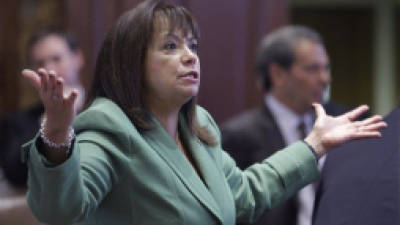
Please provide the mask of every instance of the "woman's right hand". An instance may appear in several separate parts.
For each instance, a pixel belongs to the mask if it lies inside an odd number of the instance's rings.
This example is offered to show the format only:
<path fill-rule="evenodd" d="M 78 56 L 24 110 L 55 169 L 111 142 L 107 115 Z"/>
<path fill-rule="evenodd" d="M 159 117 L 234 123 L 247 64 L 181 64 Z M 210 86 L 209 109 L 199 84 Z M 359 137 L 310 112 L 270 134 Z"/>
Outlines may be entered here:
<path fill-rule="evenodd" d="M 33 85 L 38 92 L 45 109 L 44 119 L 45 117 L 44 130 L 45 136 L 54 143 L 63 143 L 67 141 L 69 129 L 76 114 L 74 107 L 74 102 L 76 101 L 78 93 L 76 90 L 72 91 L 69 95 L 64 95 L 63 91 L 64 87 L 64 80 L 53 71 L 48 71 L 42 68 L 36 72 L 32 70 L 26 69 L 22 71 L 22 75 Z"/>

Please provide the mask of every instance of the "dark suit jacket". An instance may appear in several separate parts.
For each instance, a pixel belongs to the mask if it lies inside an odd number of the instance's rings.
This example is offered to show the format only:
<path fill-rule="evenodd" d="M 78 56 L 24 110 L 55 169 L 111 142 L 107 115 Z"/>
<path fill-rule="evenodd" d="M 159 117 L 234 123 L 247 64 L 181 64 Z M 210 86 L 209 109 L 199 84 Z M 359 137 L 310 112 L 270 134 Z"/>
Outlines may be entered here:
<path fill-rule="evenodd" d="M 263 105 L 261 108 L 255 109 L 245 113 L 227 122 L 221 127 L 223 148 L 235 159 L 239 167 L 243 169 L 248 167 L 256 162 L 260 162 L 274 153 L 278 150 L 284 148 L 286 144 L 276 122 L 267 106 Z M 297 213 L 296 198 L 293 197 L 279 206 L 265 213 L 256 224 L 261 225 L 296 225 Z M 333 115 L 337 115 L 344 112 L 343 108 L 333 104 L 329 104 L 324 107 L 328 114 Z"/>
<path fill-rule="evenodd" d="M 382 131 L 382 138 L 359 141 L 354 141 L 339 148 L 329 153 L 322 173 L 322 177 L 320 187 L 317 193 L 317 197 L 314 212 L 314 225 L 396 225 L 400 224 L 399 216 L 400 212 L 400 173 L 399 154 L 400 126 L 400 108 L 398 107 L 385 119 L 389 126 Z"/>
<path fill-rule="evenodd" d="M 0 123 L 0 166 L 2 166 L 5 176 L 10 183 L 19 187 L 25 187 L 27 180 L 27 166 L 21 162 L 21 158 L 20 153 L 21 145 L 33 138 L 39 129 L 39 120 L 43 112 L 43 107 L 40 105 L 36 105 L 28 110 L 7 115 Z"/>

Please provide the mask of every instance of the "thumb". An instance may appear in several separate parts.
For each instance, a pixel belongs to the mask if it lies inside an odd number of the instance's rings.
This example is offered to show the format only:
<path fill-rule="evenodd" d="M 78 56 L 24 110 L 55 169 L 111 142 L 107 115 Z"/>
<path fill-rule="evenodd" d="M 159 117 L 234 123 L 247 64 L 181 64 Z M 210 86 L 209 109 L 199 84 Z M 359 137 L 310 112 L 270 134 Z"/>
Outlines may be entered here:
<path fill-rule="evenodd" d="M 323 117 L 326 116 L 326 113 L 324 109 L 321 104 L 317 103 L 314 103 L 312 104 L 315 110 L 315 111 L 317 118 Z"/>
<path fill-rule="evenodd" d="M 41 85 L 40 86 L 41 80 L 40 76 L 35 72 L 35 71 L 27 69 L 25 69 L 20 73 L 36 88 L 34 89 L 39 90 Z"/>

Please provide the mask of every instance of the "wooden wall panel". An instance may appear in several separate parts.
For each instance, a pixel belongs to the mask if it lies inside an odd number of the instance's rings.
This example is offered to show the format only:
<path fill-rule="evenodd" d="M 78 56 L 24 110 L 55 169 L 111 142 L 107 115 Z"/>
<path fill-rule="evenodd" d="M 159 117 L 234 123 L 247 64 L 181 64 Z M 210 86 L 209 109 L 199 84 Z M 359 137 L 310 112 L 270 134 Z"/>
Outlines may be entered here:
<path fill-rule="evenodd" d="M 95 61 L 95 56 L 97 53 L 95 47 L 99 45 L 99 42 L 102 36 L 98 26 L 95 25 L 99 22 L 106 23 L 101 19 L 104 17 L 97 18 L 95 17 L 99 14 L 103 13 L 103 17 L 104 15 L 104 11 L 101 11 L 101 7 L 105 2 L 101 0 L 98 1 L 98 4 L 93 4 L 93 1 L 68 0 L 64 2 L 67 16 L 66 17 L 66 26 L 69 30 L 75 34 L 81 45 L 85 58 L 85 67 L 82 73 L 82 77 L 81 79 L 85 87 L 89 88 L 92 75 L 93 68 Z"/>
<path fill-rule="evenodd" d="M 215 118 L 217 122 L 221 122 L 232 117 L 245 110 L 260 104 L 262 94 L 256 87 L 255 82 L 256 78 L 255 69 L 255 57 L 258 44 L 262 37 L 271 30 L 287 23 L 288 17 L 287 1 L 283 1 L 271 0 L 267 1 L 259 0 L 250 1 L 232 0 L 226 0 L 222 1 L 194 1 L 190 2 L 189 7 L 199 22 L 202 33 L 201 48 L 202 74 L 202 85 L 199 98 L 199 103 L 207 108 Z"/>
<path fill-rule="evenodd" d="M 278 28 L 288 24 L 289 18 L 288 1 L 276 0 L 262 1 L 264 0 L 259 0 L 257 1 L 250 1 L 248 28 L 249 37 L 247 43 L 248 59 L 246 72 L 247 76 L 245 89 L 246 97 L 246 104 L 244 110 L 260 105 L 262 100 L 263 95 L 262 90 L 255 88 L 255 83 L 257 82 L 258 76 L 255 67 L 257 50 L 260 42 L 268 33 Z"/>
<path fill-rule="evenodd" d="M 36 93 L 30 85 L 24 80 L 20 74 L 21 69 L 25 67 L 26 43 L 28 37 L 32 31 L 41 26 L 50 25 L 62 26 L 64 15 L 60 6 L 61 1 L 45 0 L 8 0 L 3 2 L 0 8 L 0 32 L 1 36 L 0 59 L 0 118 L 6 113 L 30 106 L 38 101 Z"/>
<path fill-rule="evenodd" d="M 101 0 L 92 0 L 88 1 L 74 0 L 66 0 L 64 3 L 66 7 L 66 12 L 67 16 L 66 19 L 67 27 L 75 33 L 81 42 L 85 54 L 86 62 L 86 66 L 84 72 L 83 81 L 86 87 L 89 88 L 93 73 L 97 54 L 108 31 L 115 23 L 119 17 L 125 11 L 135 6 L 142 1 L 138 0 L 117 0 L 113 1 Z"/>
<path fill-rule="evenodd" d="M 0 118 L 5 113 L 9 111 L 14 110 L 18 107 L 19 92 L 18 77 L 16 64 L 17 64 L 19 57 L 17 49 L 18 44 L 19 24 L 17 19 L 19 2 L 18 0 L 14 1 L 6 1 L 7 7 L 0 7 L 0 43 L 2 43 L 0 46 Z"/>
<path fill-rule="evenodd" d="M 247 1 L 237 0 L 231 0 L 228 5 L 226 1 L 193 1 L 190 7 L 200 26 L 201 31 L 200 54 L 202 75 L 201 80 L 201 86 L 199 98 L 199 103 L 212 113 L 215 119 L 219 121 L 241 110 L 245 104 L 245 96 L 244 89 L 247 58 L 246 44 L 248 37 L 248 33 L 246 28 L 247 22 Z"/>
<path fill-rule="evenodd" d="M 202 68 L 202 80 L 199 103 L 207 108 L 215 117 L 217 122 L 221 122 L 249 108 L 259 104 L 261 93 L 256 90 L 254 83 L 254 62 L 255 50 L 261 37 L 270 30 L 287 22 L 288 18 L 287 0 L 254 0 L 250 1 L 236 0 L 222 0 L 218 1 L 208 0 L 167 0 L 171 2 L 181 4 L 189 9 L 196 17 L 200 25 L 202 35 L 200 52 Z M 75 33 L 82 45 L 86 58 L 86 66 L 83 79 L 85 86 L 89 86 L 97 53 L 105 35 L 108 30 L 122 13 L 137 5 L 142 0 L 116 0 L 112 1 L 102 0 L 90 0 L 86 1 L 76 0 L 62 0 L 51 3 L 61 5 L 63 12 L 55 12 L 62 16 L 54 16 L 67 28 Z M 21 6 L 20 1 L 35 3 L 35 0 L 23 0 L 9 1 L 17 8 Z M 9 94 L 0 90 L 2 94 L 0 99 L 10 99 Z M 17 107 L 8 102 L 5 110 Z M 14 82 L 11 88 L 15 90 L 15 81 L 10 80 Z M 17 25 L 6 25 L 16 29 Z M 0 63 L 0 73 L 4 70 Z M 13 38 L 17 36 L 17 31 L 15 31 Z M 13 18 L 10 12 L 9 18 Z M 12 73 L 6 72 L 6 76 Z M 5 57 L 2 53 L 0 57 Z M 18 61 L 14 58 L 13 62 Z"/>

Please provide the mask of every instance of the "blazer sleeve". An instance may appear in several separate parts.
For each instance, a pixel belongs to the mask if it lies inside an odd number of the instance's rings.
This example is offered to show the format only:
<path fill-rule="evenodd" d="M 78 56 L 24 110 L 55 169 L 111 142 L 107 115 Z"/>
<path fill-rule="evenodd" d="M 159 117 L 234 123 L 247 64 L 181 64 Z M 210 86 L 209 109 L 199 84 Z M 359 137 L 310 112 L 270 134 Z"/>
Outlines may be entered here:
<path fill-rule="evenodd" d="M 255 164 L 242 171 L 236 165 L 233 159 L 224 151 L 222 151 L 222 163 L 224 172 L 232 192 L 235 203 L 238 222 L 254 222 L 264 211 L 272 208 L 278 205 L 293 195 L 299 190 L 306 185 L 317 179 L 319 173 L 315 157 L 305 144 L 301 142 L 298 142 L 280 151 L 269 157 L 260 163 Z"/>
<path fill-rule="evenodd" d="M 256 163 L 244 170 L 240 169 L 232 158 L 220 146 L 221 157 L 220 155 L 221 168 L 226 178 L 235 202 L 237 222 L 255 222 L 264 211 L 272 208 L 278 205 L 296 193 L 300 189 L 318 178 L 319 172 L 317 165 L 317 161 L 313 153 L 305 143 L 299 141 L 277 152 L 260 163 Z M 205 111 L 209 124 L 208 128 L 220 141 L 220 133 L 218 128 L 214 121 L 209 114 Z"/>
<path fill-rule="evenodd" d="M 124 168 L 128 163 L 129 159 L 123 154 L 124 147 L 128 146 L 128 141 L 126 135 L 112 131 L 107 131 L 108 124 L 103 124 L 104 130 L 103 128 L 84 130 L 78 133 L 76 139 L 73 144 L 71 155 L 66 161 L 59 165 L 53 166 L 47 162 L 45 158 L 39 151 L 41 143 L 40 138 L 36 137 L 30 144 L 24 147 L 29 149 L 28 165 L 29 171 L 29 177 L 28 181 L 29 189 L 27 199 L 29 205 L 33 212 L 40 221 L 51 224 L 71 224 L 84 219 L 94 212 L 102 200 L 111 190 L 113 186 L 121 180 L 124 175 Z M 88 121 L 92 120 L 98 124 L 102 124 L 98 121 L 111 121 L 104 115 L 99 114 L 93 115 L 90 114 L 81 120 Z"/>

